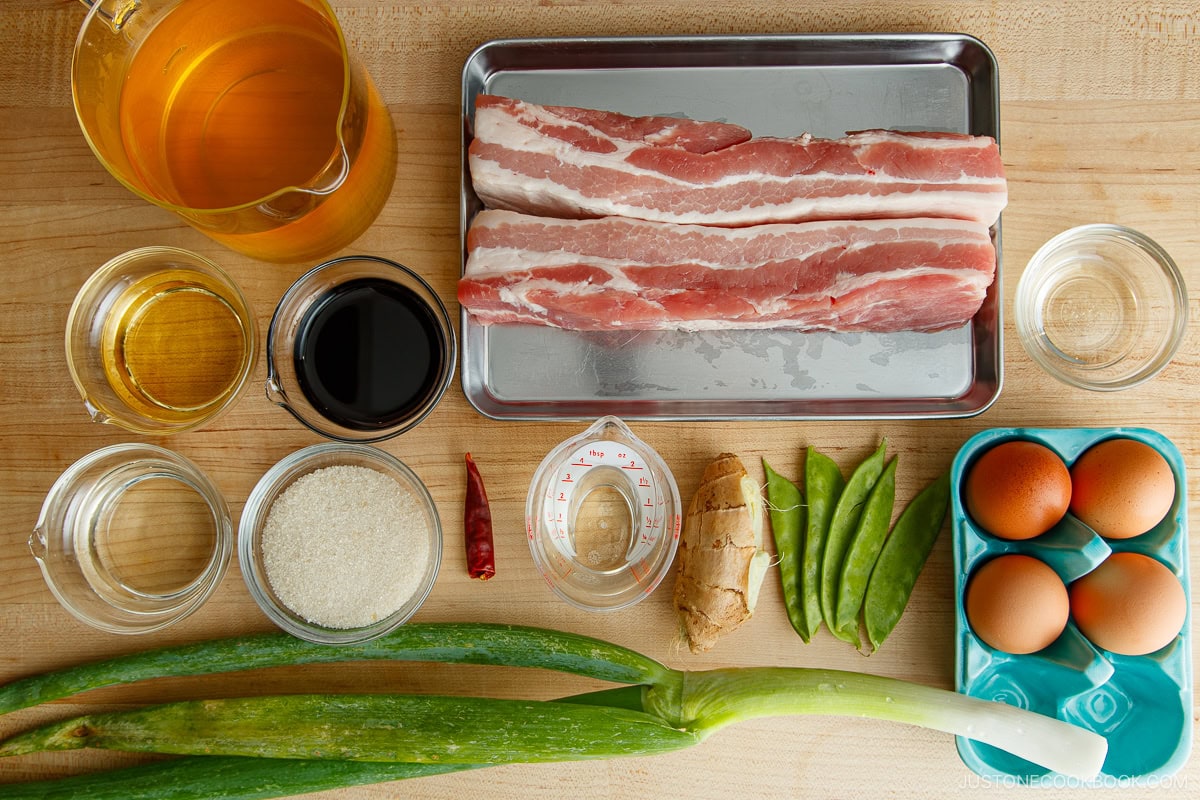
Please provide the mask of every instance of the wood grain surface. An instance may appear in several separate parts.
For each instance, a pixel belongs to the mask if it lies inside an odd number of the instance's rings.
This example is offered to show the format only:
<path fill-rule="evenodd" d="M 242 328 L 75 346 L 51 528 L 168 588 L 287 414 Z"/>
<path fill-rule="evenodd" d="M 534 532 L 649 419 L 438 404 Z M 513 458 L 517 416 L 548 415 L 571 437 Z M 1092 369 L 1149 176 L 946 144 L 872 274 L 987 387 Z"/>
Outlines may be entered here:
<path fill-rule="evenodd" d="M 760 479 L 760 458 L 793 477 L 803 448 L 815 444 L 848 469 L 886 436 L 901 460 L 896 496 L 901 503 L 949 465 L 963 442 L 980 430 L 1003 426 L 1138 425 L 1156 429 L 1173 440 L 1194 470 L 1200 454 L 1196 404 L 1200 341 L 1192 325 L 1174 362 L 1152 382 L 1115 395 L 1072 390 L 1041 372 L 1022 350 L 1012 326 L 1012 301 L 1023 266 L 1041 243 L 1067 227 L 1090 222 L 1122 223 L 1144 231 L 1174 255 L 1190 285 L 1200 286 L 1200 16 L 1195 2 L 931 2 L 590 0 L 335 0 L 348 40 L 376 81 L 398 127 L 400 167 L 390 201 L 370 230 L 346 250 L 395 258 L 423 274 L 457 315 L 460 78 L 463 61 L 480 43 L 503 37 L 944 30 L 973 34 L 990 46 L 999 62 L 1003 153 L 1012 195 L 1003 223 L 1004 389 L 994 406 L 974 419 L 931 421 L 632 423 L 636 433 L 662 453 L 687 498 L 706 462 L 721 451 L 737 451 Z M 0 35 L 0 562 L 0 682 L 97 657 L 273 627 L 251 600 L 234 562 L 214 598 L 192 618 L 161 633 L 138 638 L 103 634 L 74 621 L 50 595 L 25 544 L 48 488 L 69 464 L 97 447 L 137 437 L 90 422 L 70 381 L 63 350 L 63 330 L 74 292 L 95 268 L 123 250 L 156 243 L 192 249 L 221 263 L 239 282 L 256 310 L 263 334 L 277 298 L 311 264 L 267 265 L 220 248 L 170 214 L 135 198 L 100 167 L 80 133 L 71 106 L 69 61 L 84 8 L 71 0 L 6 0 Z M 477 415 L 456 384 L 435 412 L 415 430 L 381 446 L 413 467 L 429 486 L 445 526 L 445 557 L 439 579 L 418 621 L 478 620 L 539 625 L 598 635 L 682 667 L 810 665 L 858 670 L 953 687 L 953 571 L 949 535 L 944 531 L 897 631 L 878 654 L 866 659 L 825 632 L 805 646 L 787 625 L 776 572 L 770 572 L 754 619 L 704 657 L 682 647 L 667 590 L 624 612 L 598 616 L 573 609 L 550 594 L 531 562 L 523 530 L 524 496 L 540 457 L 587 424 L 498 422 Z M 901 725 L 852 719 L 796 718 L 747 722 L 681 754 L 598 763 L 509 767 L 322 794 L 329 798 L 716 798 L 1026 796 L 1022 789 L 985 784 L 960 762 L 951 737 Z M 373 664 L 280 669 L 206 679 L 169 679 L 91 694 L 0 718 L 0 735 L 90 710 L 194 697 L 301 691 L 397 690 L 546 698 L 596 687 L 580 679 L 507 669 Z M 224 492 L 236 517 L 257 478 L 284 455 L 319 440 L 264 397 L 262 358 L 251 388 L 232 411 L 208 428 L 158 441 L 199 463 Z M 484 473 L 496 527 L 497 578 L 484 584 L 467 579 L 462 541 L 463 453 L 469 449 Z M 0 760 L 0 783 L 63 775 L 142 760 L 131 755 L 77 752 Z M 1164 787 L 1124 787 L 1122 797 L 1183 797 L 1200 793 L 1200 758 L 1194 758 Z M 1038 797 L 1083 797 L 1089 790 L 1052 788 Z M 1200 496 L 1194 472 L 1188 495 Z"/>

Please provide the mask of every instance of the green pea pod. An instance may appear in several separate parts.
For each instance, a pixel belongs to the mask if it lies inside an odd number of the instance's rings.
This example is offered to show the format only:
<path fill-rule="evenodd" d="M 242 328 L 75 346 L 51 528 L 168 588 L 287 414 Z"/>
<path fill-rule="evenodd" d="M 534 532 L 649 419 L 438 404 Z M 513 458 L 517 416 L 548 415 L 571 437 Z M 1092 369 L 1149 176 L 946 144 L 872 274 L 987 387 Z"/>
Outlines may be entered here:
<path fill-rule="evenodd" d="M 811 636 L 802 601 L 803 593 L 800 567 L 803 554 L 803 545 L 805 508 L 799 488 L 789 480 L 775 472 L 764 459 L 763 465 L 767 480 L 767 496 L 771 526 L 779 562 L 779 569 L 785 606 L 790 623 L 805 642 L 810 642 Z"/>
<path fill-rule="evenodd" d="M 840 574 L 835 613 L 835 620 L 839 630 L 857 635 L 859 618 L 869 579 L 890 528 L 895 496 L 895 477 L 898 459 L 893 458 L 882 473 L 871 490 L 844 559 Z"/>
<path fill-rule="evenodd" d="M 822 621 L 822 611 L 820 602 L 822 562 L 831 519 L 838 500 L 844 488 L 845 481 L 836 463 L 831 459 L 810 446 L 807 450 L 805 465 L 805 491 L 808 507 L 805 541 L 801 572 L 802 602 L 805 609 L 804 617 L 807 624 L 809 637 L 814 636 Z"/>
<path fill-rule="evenodd" d="M 920 492 L 901 513 L 891 534 L 885 542 L 869 580 L 863 606 L 863 620 L 872 649 L 876 651 L 894 628 L 905 609 L 917 579 L 943 526 L 950 502 L 950 475 L 945 473 Z"/>
<path fill-rule="evenodd" d="M 836 623 L 836 608 L 837 592 L 842 565 L 851 539 L 857 527 L 867 497 L 883 470 L 886 444 L 885 440 L 874 453 L 859 464 L 847 482 L 834 510 L 830 525 L 822 561 L 820 602 L 824 621 L 831 631 L 839 638 L 857 646 L 859 642 L 857 631 L 850 632 L 840 629 Z"/>

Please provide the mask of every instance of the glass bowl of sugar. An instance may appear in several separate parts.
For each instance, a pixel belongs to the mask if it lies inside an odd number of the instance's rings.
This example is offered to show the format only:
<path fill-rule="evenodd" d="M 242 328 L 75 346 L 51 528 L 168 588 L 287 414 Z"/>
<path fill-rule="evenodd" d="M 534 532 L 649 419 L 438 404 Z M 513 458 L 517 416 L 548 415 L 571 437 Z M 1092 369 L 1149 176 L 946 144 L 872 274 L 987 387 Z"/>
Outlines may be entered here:
<path fill-rule="evenodd" d="M 330 644 L 360 643 L 379 637 L 408 621 L 423 603 L 435 582 L 442 556 L 442 530 L 435 505 L 424 483 L 407 465 L 376 447 L 350 443 L 328 443 L 308 447 L 283 458 L 260 479 L 246 502 L 239 526 L 238 559 L 249 592 L 265 614 L 283 630 L 307 641 Z"/>

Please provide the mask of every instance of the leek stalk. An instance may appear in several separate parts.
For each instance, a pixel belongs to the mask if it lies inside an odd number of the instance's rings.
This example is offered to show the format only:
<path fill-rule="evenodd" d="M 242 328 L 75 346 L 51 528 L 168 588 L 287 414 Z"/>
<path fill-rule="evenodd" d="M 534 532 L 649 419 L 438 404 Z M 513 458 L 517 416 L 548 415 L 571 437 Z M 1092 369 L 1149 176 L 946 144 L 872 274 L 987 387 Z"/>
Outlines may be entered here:
<path fill-rule="evenodd" d="M 363 782 L 375 774 L 393 780 L 394 772 L 345 766 L 315 773 L 312 783 L 280 780 L 274 795 L 261 793 L 265 776 L 322 758 L 343 766 L 361 760 L 438 766 L 597 758 L 660 753 L 696 744 L 723 727 L 757 717 L 802 714 L 856 716 L 904 722 L 964 736 L 1005 750 L 1054 771 L 1085 781 L 1097 776 L 1108 748 L 1104 737 L 1062 721 L 1017 708 L 894 679 L 842 671 L 804 668 L 741 668 L 694 672 L 677 671 L 625 648 L 578 635 L 514 626 L 413 624 L 368 647 L 310 649 L 303 643 L 256 637 L 190 646 L 187 651 L 213 671 L 292 663 L 294 656 L 324 660 L 377 657 L 551 668 L 633 685 L 562 701 L 549 702 L 459 697 L 383 695 L 252 697 L 233 700 L 193 701 L 82 717 L 37 728 L 0 742 L 0 756 L 90 746 L 179 754 L 205 753 L 160 767 L 183 774 L 215 756 L 235 776 L 242 757 L 258 757 L 247 773 L 246 794 L 235 793 L 229 780 L 216 795 L 227 797 L 267 797 Z M 0 708 L 19 707 L 95 687 L 170 674 L 178 655 L 167 649 L 79 667 L 0 686 Z M 19 785 L 0 787 L 0 797 L 57 796 L 23 794 Z"/>
<path fill-rule="evenodd" d="M 43 726 L 5 740 L 0 746 L 0 756 L 85 748 L 184 755 L 252 756 L 283 759 L 317 759 L 470 765 L 521 762 L 546 762 L 606 758 L 631 754 L 646 755 L 682 749 L 700 741 L 694 731 L 673 727 L 656 715 L 601 705 L 450 696 L 371 694 L 367 695 L 287 695 L 179 702 L 133 710 L 89 715 Z"/>
<path fill-rule="evenodd" d="M 282 632 L 227 638 L 136 653 L 27 677 L 0 687 L 0 715 L 90 690 L 155 678 L 190 676 L 282 666 L 379 660 L 522 666 L 568 672 L 615 683 L 650 684 L 661 682 L 670 671 L 658 662 L 629 649 L 590 637 L 538 628 L 480 623 L 410 623 L 383 637 L 357 645 L 328 645 L 305 642 Z"/>

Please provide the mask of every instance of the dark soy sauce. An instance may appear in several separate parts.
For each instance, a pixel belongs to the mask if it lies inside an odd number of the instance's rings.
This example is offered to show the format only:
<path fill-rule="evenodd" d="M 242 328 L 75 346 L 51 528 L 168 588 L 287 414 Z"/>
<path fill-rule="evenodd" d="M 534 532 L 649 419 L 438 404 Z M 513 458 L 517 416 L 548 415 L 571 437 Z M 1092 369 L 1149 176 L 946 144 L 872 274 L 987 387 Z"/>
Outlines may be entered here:
<path fill-rule="evenodd" d="M 301 321 L 294 349 L 297 378 L 305 397 L 322 416 L 348 429 L 373 430 L 394 426 L 421 406 L 435 390 L 442 367 L 443 338 L 432 310 L 409 288 L 380 278 L 358 278 L 329 290 L 315 300 Z"/>

